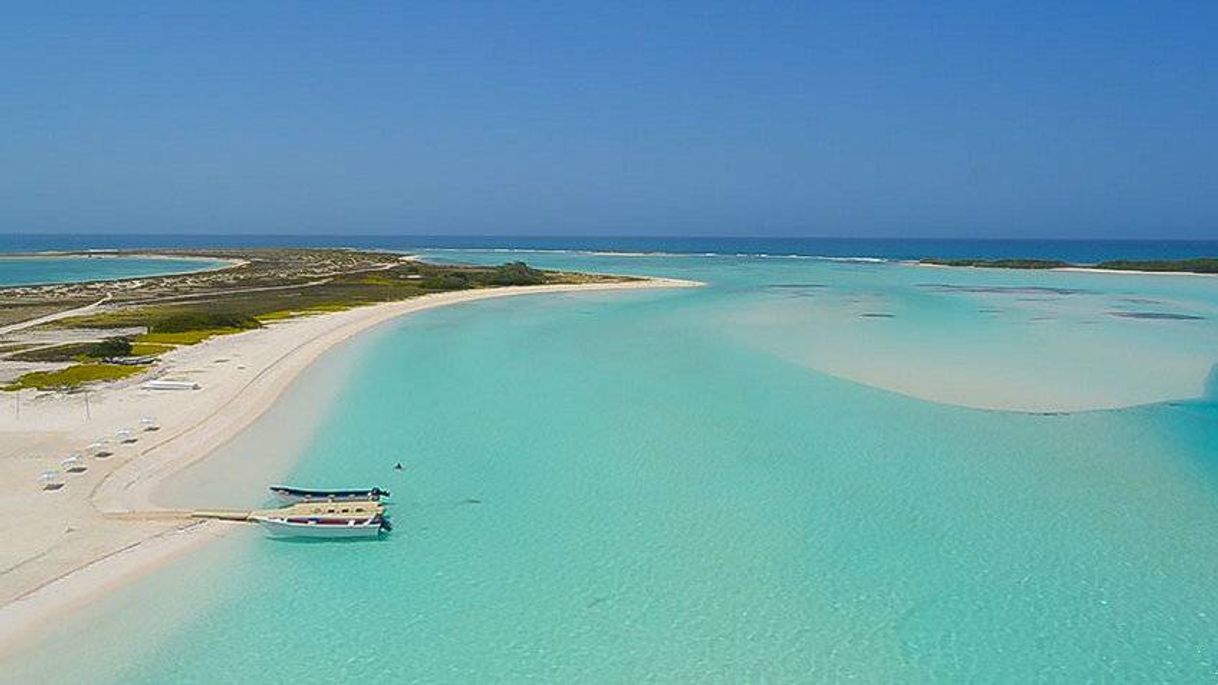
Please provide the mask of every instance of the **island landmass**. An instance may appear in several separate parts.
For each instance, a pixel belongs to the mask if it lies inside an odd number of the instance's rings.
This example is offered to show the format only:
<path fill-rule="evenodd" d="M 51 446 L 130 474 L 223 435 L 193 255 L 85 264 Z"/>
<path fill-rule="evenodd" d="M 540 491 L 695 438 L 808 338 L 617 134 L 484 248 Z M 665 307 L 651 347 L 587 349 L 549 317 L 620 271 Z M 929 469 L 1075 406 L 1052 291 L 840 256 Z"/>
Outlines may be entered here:
<path fill-rule="evenodd" d="M 919 261 L 920 264 L 935 266 L 1015 269 L 1031 270 L 1080 269 L 1114 271 L 1165 273 L 1218 274 L 1218 258 L 1197 258 L 1173 260 L 1110 260 L 1092 264 L 1082 264 L 1059 260 L 1029 259 L 926 258 Z"/>
<path fill-rule="evenodd" d="M 261 328 L 274 321 L 346 310 L 355 307 L 403 300 L 434 293 L 513 286 L 626 282 L 637 278 L 540 270 L 518 261 L 492 266 L 430 264 L 398 253 L 336 249 L 247 249 L 239 250 L 158 250 L 158 256 L 209 258 L 229 261 L 230 267 L 199 272 L 108 281 L 0 287 L 0 390 L 69 390 L 90 383 L 123 379 L 145 373 L 168 351 L 215 337 Z"/>

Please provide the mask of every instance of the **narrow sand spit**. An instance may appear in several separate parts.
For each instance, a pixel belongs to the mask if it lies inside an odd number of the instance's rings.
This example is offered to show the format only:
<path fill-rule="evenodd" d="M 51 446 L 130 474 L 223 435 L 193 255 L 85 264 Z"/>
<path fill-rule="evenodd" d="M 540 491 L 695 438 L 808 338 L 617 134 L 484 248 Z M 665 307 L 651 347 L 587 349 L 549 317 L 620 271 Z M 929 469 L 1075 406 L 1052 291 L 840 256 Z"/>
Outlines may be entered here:
<path fill-rule="evenodd" d="M 445 293 L 277 323 L 263 329 L 217 338 L 164 355 L 158 377 L 194 381 L 201 389 L 184 391 L 153 391 L 140 387 L 145 378 L 73 394 L 0 393 L 0 528 L 0 652 L 5 651 L 28 630 L 226 531 L 226 523 L 132 518 L 129 513 L 155 509 L 152 496 L 161 480 L 219 448 L 268 409 L 297 375 L 330 347 L 389 319 L 430 308 L 496 297 L 561 292 L 697 286 L 695 282 L 667 279 L 650 279 L 620 283 L 533 286 Z M 67 485 L 58 491 L 41 491 L 36 479 L 41 471 L 59 468 L 61 458 L 82 452 L 87 471 L 64 475 Z M 106 438 L 109 456 L 88 455 L 85 447 Z M 120 429 L 132 429 L 136 441 L 127 443 L 115 437 Z M 159 429 L 145 431 L 139 420 L 155 416 Z"/>

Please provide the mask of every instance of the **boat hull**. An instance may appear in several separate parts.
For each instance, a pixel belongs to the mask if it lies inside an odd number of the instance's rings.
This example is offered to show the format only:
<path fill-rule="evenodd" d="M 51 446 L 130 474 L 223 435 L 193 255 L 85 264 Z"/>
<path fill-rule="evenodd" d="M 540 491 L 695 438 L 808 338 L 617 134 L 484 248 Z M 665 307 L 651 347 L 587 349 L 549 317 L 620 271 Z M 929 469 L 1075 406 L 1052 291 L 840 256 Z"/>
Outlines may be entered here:
<path fill-rule="evenodd" d="M 297 522 L 280 519 L 258 517 L 253 519 L 272 535 L 282 536 L 339 539 L 360 538 L 373 538 L 379 536 L 382 528 L 380 520 L 356 521 L 338 523 L 320 522 Z"/>
<path fill-rule="evenodd" d="M 269 489 L 274 497 L 281 502 L 289 504 L 302 503 L 331 502 L 366 501 L 378 501 L 382 497 L 388 497 L 389 493 L 378 488 L 366 490 L 346 490 L 340 491 L 308 490 L 278 486 L 274 486 Z"/>

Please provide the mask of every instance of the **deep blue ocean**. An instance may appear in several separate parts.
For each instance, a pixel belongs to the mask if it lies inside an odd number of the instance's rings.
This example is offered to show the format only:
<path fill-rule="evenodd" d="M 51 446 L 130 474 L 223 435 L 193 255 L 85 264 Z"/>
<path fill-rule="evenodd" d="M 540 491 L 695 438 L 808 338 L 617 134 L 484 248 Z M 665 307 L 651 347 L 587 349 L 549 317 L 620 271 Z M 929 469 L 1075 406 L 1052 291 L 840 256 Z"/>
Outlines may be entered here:
<path fill-rule="evenodd" d="M 402 250 L 433 250 L 437 248 L 688 254 L 847 257 L 905 260 L 931 257 L 952 258 L 1032 258 L 1059 259 L 1083 264 L 1112 259 L 1172 259 L 1218 255 L 1218 240 L 1207 241 L 959 239 L 754 238 L 742 237 L 469 236 L 399 235 L 220 235 L 160 234 L 119 235 L 95 234 L 69 235 L 15 235 L 0 235 L 0 253 L 96 249 L 199 248 L 234 247 L 345 247 Z"/>

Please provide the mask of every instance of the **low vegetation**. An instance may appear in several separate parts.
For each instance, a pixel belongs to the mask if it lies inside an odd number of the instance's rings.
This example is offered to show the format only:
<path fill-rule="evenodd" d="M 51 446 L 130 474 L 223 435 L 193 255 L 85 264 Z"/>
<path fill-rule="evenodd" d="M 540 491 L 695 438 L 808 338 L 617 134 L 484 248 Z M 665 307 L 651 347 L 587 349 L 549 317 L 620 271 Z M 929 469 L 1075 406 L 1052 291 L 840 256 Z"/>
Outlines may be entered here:
<path fill-rule="evenodd" d="M 152 318 L 148 323 L 148 331 L 152 334 L 170 334 L 206 330 L 237 329 L 241 330 L 259 328 L 263 325 L 255 318 L 249 315 L 231 312 L 203 310 L 205 311 L 183 311 L 175 312 L 159 318 Z"/>
<path fill-rule="evenodd" d="M 27 388 L 34 388 L 40 390 L 71 390 L 90 383 L 118 380 L 143 373 L 149 367 L 143 366 L 122 365 L 99 363 L 83 363 L 52 371 L 43 371 L 27 373 L 2 388 L 7 391 L 12 391 Z"/>
<path fill-rule="evenodd" d="M 621 279 L 600 276 L 538 270 L 519 262 L 493 266 L 438 265 L 407 261 L 382 266 L 372 273 L 336 274 L 322 281 L 284 287 L 228 290 L 211 295 L 205 291 L 189 297 L 169 297 L 155 303 L 144 300 L 119 308 L 63 319 L 46 325 L 53 328 L 82 328 L 113 329 L 143 327 L 146 333 L 135 338 L 135 343 L 186 344 L 197 342 L 195 334 L 202 337 L 253 329 L 268 323 L 298 316 L 345 310 L 357 306 L 407 299 L 428 293 L 516 285 L 532 285 L 550 283 L 581 283 Z"/>
<path fill-rule="evenodd" d="M 154 343 L 146 342 L 137 341 L 132 342 L 131 351 L 131 356 L 141 357 L 158 355 L 174 349 L 175 345 L 171 344 Z"/>
<path fill-rule="evenodd" d="M 243 328 L 223 327 L 221 328 L 206 328 L 177 332 L 155 333 L 148 333 L 137 336 L 135 340 L 138 345 L 154 345 L 168 347 L 183 345 L 193 345 L 213 337 L 244 332 L 251 328 Z"/>
<path fill-rule="evenodd" d="M 923 264 L 958 267 L 974 267 L 1020 269 L 1049 269 L 1062 268 L 1074 266 L 1068 262 L 1057 260 L 1023 259 L 996 259 L 992 260 L 980 259 L 949 259 L 929 258 L 922 260 Z"/>
<path fill-rule="evenodd" d="M 26 350 L 9 355 L 9 359 L 28 362 L 58 362 L 98 360 L 130 356 L 132 352 L 132 343 L 128 338 L 115 337 L 95 342 L 70 343 Z"/>
<path fill-rule="evenodd" d="M 9 308 L 21 311 L 16 317 L 0 316 L 0 324 L 104 301 L 104 306 L 89 313 L 66 317 L 31 328 L 28 342 L 16 338 L 0 357 L 29 362 L 74 363 L 65 369 L 27 373 L 8 388 L 68 389 L 85 383 L 126 377 L 141 372 L 141 366 L 102 363 L 123 358 L 154 357 L 180 346 L 195 344 L 213 337 L 244 332 L 295 317 L 315 315 L 439 292 L 510 286 L 631 280 L 618 277 L 539 270 L 519 261 L 493 266 L 428 264 L 387 253 L 344 250 L 275 249 L 244 250 L 166 251 L 172 254 L 240 260 L 242 265 L 217 271 L 110 282 L 0 288 L 0 313 Z M 61 330 L 63 343 L 47 345 L 47 341 Z"/>
<path fill-rule="evenodd" d="M 546 272 L 531 268 L 523 262 L 517 261 L 504 264 L 495 268 L 490 275 L 489 282 L 494 285 L 503 286 L 538 285 L 546 283 Z"/>
<path fill-rule="evenodd" d="M 35 295 L 20 297 L 0 297 L 0 325 L 7 325 L 29 320 L 81 306 L 89 303 L 85 298 L 65 297 L 50 295 L 39 296 Z"/>
<path fill-rule="evenodd" d="M 1111 260 L 1092 265 L 1083 265 L 1057 260 L 1025 259 L 951 259 L 930 258 L 921 260 L 922 264 L 959 267 L 974 267 L 1020 269 L 1051 269 L 1077 267 L 1084 267 L 1104 270 L 1193 273 L 1218 274 L 1218 258 L 1202 258 L 1175 260 Z"/>
<path fill-rule="evenodd" d="M 1095 267 L 1097 268 L 1115 270 L 1128 270 L 1162 272 L 1218 273 L 1218 258 L 1198 258 L 1196 259 L 1174 260 L 1114 260 L 1102 262 Z"/>

